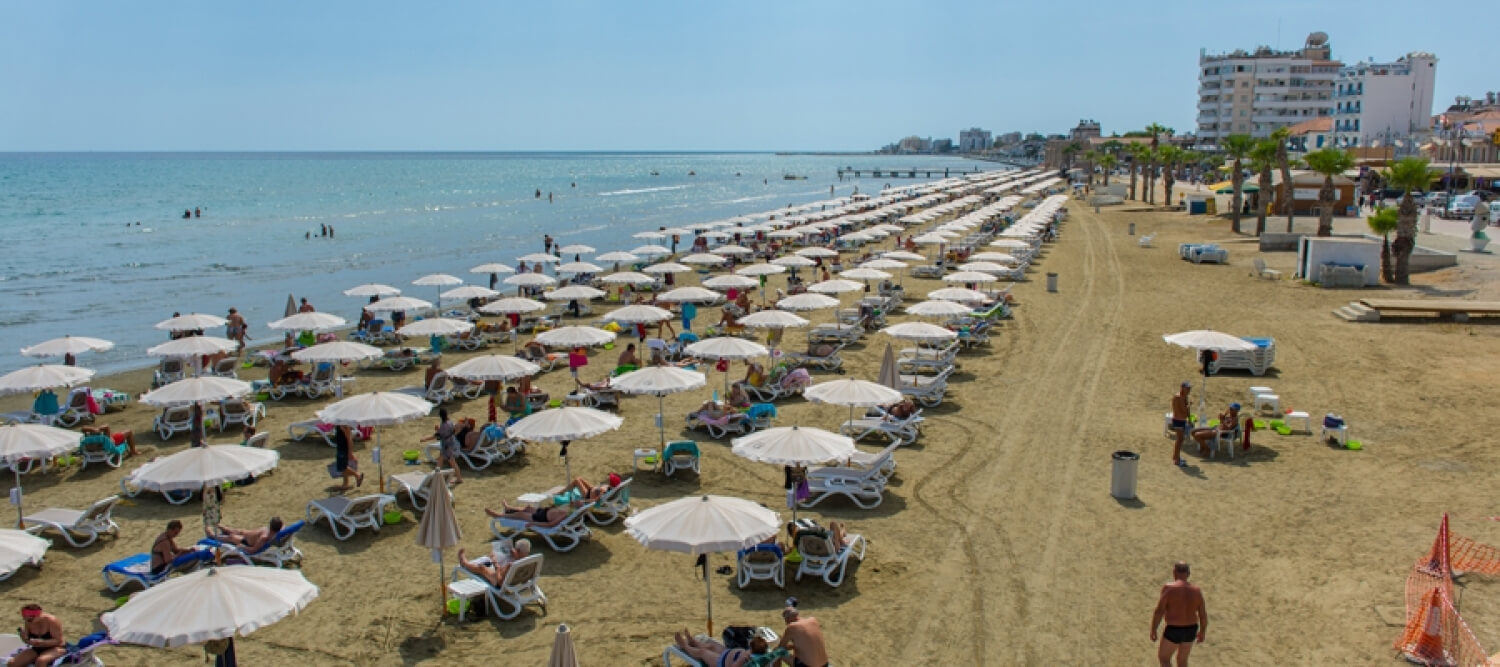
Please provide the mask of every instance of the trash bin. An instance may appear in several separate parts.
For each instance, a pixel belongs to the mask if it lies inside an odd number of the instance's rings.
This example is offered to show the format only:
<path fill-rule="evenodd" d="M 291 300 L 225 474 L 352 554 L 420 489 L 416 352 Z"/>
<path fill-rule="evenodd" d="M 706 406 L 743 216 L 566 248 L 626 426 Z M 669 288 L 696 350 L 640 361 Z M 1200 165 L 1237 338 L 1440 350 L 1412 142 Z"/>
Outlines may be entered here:
<path fill-rule="evenodd" d="M 1058 273 L 1048 272 L 1046 275 L 1046 288 L 1047 292 L 1052 292 L 1054 293 L 1058 291 L 1057 285 Z"/>
<path fill-rule="evenodd" d="M 1112 456 L 1111 495 L 1117 499 L 1126 500 L 1136 498 L 1136 486 L 1138 470 L 1139 455 L 1133 452 L 1123 450 L 1114 452 Z"/>
<path fill-rule="evenodd" d="M 1128 226 L 1128 235 L 1134 236 L 1136 232 L 1136 223 L 1132 222 Z"/>

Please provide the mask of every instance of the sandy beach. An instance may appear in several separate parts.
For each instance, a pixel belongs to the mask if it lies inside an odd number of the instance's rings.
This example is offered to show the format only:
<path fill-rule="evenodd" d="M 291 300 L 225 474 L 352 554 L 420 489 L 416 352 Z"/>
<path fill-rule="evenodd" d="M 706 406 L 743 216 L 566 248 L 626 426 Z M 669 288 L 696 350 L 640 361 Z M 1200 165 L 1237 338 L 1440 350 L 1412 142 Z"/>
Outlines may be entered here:
<path fill-rule="evenodd" d="M 1155 664 L 1148 626 L 1158 587 L 1170 578 L 1172 561 L 1187 560 L 1206 595 L 1211 626 L 1192 660 L 1200 665 L 1367 664 L 1388 660 L 1403 621 L 1402 586 L 1410 564 L 1430 546 L 1443 512 L 1452 513 L 1454 532 L 1500 543 L 1486 484 L 1500 471 L 1500 456 L 1489 447 L 1500 328 L 1484 323 L 1347 323 L 1330 312 L 1360 295 L 1251 276 L 1254 243 L 1229 240 L 1229 266 L 1195 265 L 1177 259 L 1177 242 L 1229 239 L 1228 222 L 1124 206 L 1096 213 L 1075 201 L 1059 241 L 1046 247 L 989 347 L 963 352 L 945 404 L 929 411 L 921 439 L 896 453 L 899 466 L 882 505 L 870 511 L 833 499 L 804 514 L 840 522 L 869 539 L 868 553 L 836 590 L 816 581 L 735 588 L 732 575 L 711 575 L 716 625 L 781 625 L 778 611 L 789 594 L 822 623 L 835 665 Z M 570 624 L 584 665 L 658 665 L 674 630 L 704 630 L 703 586 L 687 555 L 646 551 L 616 523 L 568 554 L 542 548 L 546 615 L 530 610 L 514 621 L 440 621 L 438 568 L 413 541 L 417 515 L 403 499 L 404 522 L 340 542 L 322 524 L 300 532 L 305 574 L 322 592 L 304 612 L 237 641 L 245 664 L 544 664 L 557 623 Z M 1283 408 L 1344 415 L 1363 451 L 1329 448 L 1312 435 L 1257 432 L 1249 456 L 1172 466 L 1160 416 L 1183 379 L 1206 391 L 1214 413 L 1259 383 L 1277 388 Z M 121 536 L 78 550 L 56 541 L 40 571 L 27 568 L 0 586 L 0 609 L 38 600 L 61 618 L 72 640 L 115 603 L 98 578 L 104 563 L 146 550 L 167 519 L 182 519 L 195 541 L 200 505 L 175 506 L 146 493 L 116 509 Z M 336 493 L 324 470 L 334 452 L 320 441 L 286 440 L 286 424 L 311 418 L 324 401 L 272 402 L 263 425 L 283 459 L 275 473 L 225 495 L 224 522 L 250 528 L 274 515 L 300 520 L 307 500 Z M 667 438 L 692 437 L 703 445 L 702 477 L 635 472 L 631 502 L 638 508 L 704 492 L 755 499 L 783 513 L 782 470 L 731 456 L 728 443 L 675 429 L 723 378 L 709 369 L 708 389 L 666 398 Z M 482 509 L 566 482 L 556 445 L 533 444 L 524 458 L 465 475 L 454 495 L 467 549 L 482 552 L 490 535 Z M 1162 343 L 1161 334 L 1199 328 L 1276 338 L 1277 367 L 1265 377 L 1233 373 L 1201 381 L 1190 352 Z M 591 479 L 630 471 L 632 449 L 657 443 L 653 397 L 625 398 L 621 431 L 571 445 L 572 473 Z M 118 490 L 119 478 L 143 460 L 128 460 L 120 471 L 101 467 L 25 476 L 26 507 L 83 507 Z M 1464 256 L 1460 268 L 1413 276 L 1414 288 L 1383 293 L 1413 297 L 1435 290 L 1493 289 L 1495 258 Z M 1500 586 L 1471 580 L 1461 609 L 1483 646 L 1500 647 Z M 202 665 L 201 647 L 161 650 L 119 645 L 99 652 L 108 665 Z M 181 451 L 185 435 L 164 443 L 148 430 L 155 412 L 136 404 L 99 421 L 136 431 L 149 456 Z M 1118 502 L 1108 494 L 1111 451 L 1140 451 L 1138 502 Z M 780 403 L 778 424 L 838 428 L 847 410 L 795 400 Z M 386 473 L 405 472 L 398 455 L 432 430 L 436 417 L 381 431 Z M 874 379 L 887 338 L 874 333 L 844 352 L 848 377 Z M 420 371 L 358 371 L 356 393 L 420 384 Z M 139 393 L 149 385 L 149 370 L 96 379 L 91 385 Z M 536 383 L 557 398 L 572 386 L 566 370 L 555 370 Z M 616 351 L 597 351 L 583 376 L 595 380 L 613 366 Z M 449 404 L 450 413 L 484 420 L 483 400 Z M 356 447 L 370 493 L 378 485 L 367 445 Z M 918 296 L 943 284 L 907 278 L 906 292 Z M 1140 248 L 1127 223 L 1156 236 L 1154 249 Z M 1291 253 L 1265 255 L 1269 266 L 1291 273 Z M 1046 293 L 1042 272 L 1059 273 L 1060 292 Z M 29 397 L 8 397 L 0 410 L 25 409 Z M 447 367 L 473 355 L 508 350 L 445 354 Z M 714 555 L 710 569 L 733 564 L 732 555 Z M 717 321 L 717 309 L 704 308 L 698 322 Z M 264 367 L 241 375 L 262 380 Z"/>

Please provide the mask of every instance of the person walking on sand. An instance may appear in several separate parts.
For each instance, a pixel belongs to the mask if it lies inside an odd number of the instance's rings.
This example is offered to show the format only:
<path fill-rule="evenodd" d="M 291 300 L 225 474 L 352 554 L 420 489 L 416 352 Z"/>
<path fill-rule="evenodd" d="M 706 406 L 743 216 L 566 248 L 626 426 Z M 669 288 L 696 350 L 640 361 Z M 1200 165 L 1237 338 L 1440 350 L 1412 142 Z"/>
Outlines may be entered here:
<path fill-rule="evenodd" d="M 1204 597 L 1200 588 L 1189 582 L 1190 570 L 1188 563 L 1179 561 L 1173 567 L 1173 581 L 1163 586 L 1152 619 L 1150 637 L 1153 642 L 1158 640 L 1158 626 L 1165 620 L 1165 628 L 1161 635 L 1157 657 L 1161 667 L 1171 667 L 1171 657 L 1176 653 L 1176 667 L 1187 667 L 1189 654 L 1195 644 L 1204 642 L 1208 622 Z"/>
<path fill-rule="evenodd" d="M 230 307 L 228 312 L 226 333 L 228 338 L 237 342 L 237 353 L 245 348 L 245 337 L 247 325 L 243 317 L 238 313 L 236 308 Z"/>
<path fill-rule="evenodd" d="M 801 618 L 796 607 L 788 606 L 782 612 L 783 619 L 787 624 L 777 648 L 786 649 L 789 644 L 795 661 L 792 663 L 798 667 L 828 667 L 830 662 L 820 624 L 815 617 Z"/>
<path fill-rule="evenodd" d="M 1191 426 L 1188 405 L 1188 398 L 1191 388 L 1191 382 L 1183 381 L 1180 386 L 1179 392 L 1171 397 L 1171 419 L 1169 428 L 1176 433 L 1172 456 L 1173 464 L 1179 466 L 1186 466 L 1181 457 L 1181 450 L 1182 446 Z"/>

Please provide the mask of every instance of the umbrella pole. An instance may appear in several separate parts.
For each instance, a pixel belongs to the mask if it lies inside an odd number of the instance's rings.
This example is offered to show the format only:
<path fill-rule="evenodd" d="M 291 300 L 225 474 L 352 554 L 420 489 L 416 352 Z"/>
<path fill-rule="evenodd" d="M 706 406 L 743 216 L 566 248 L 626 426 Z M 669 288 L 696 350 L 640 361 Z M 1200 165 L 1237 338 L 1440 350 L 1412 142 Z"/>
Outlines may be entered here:
<path fill-rule="evenodd" d="M 709 637 L 713 637 L 712 603 L 711 588 L 711 580 L 705 563 L 704 574 L 707 609 L 707 625 Z"/>
<path fill-rule="evenodd" d="M 377 463 L 377 472 L 379 479 L 379 487 L 380 493 L 385 494 L 385 487 L 384 483 L 385 479 L 383 472 L 383 459 L 379 455 L 380 451 L 380 433 L 377 425 L 375 428 L 375 440 L 374 457 Z M 347 484 L 347 480 L 343 483 Z"/>
<path fill-rule="evenodd" d="M 563 456 L 565 463 L 565 469 L 566 483 L 571 483 L 572 480 L 570 458 L 566 454 Z"/>
<path fill-rule="evenodd" d="M 447 589 L 444 574 L 444 565 L 442 553 L 440 550 L 438 556 L 440 591 L 439 599 L 442 606 L 442 617 L 447 617 L 447 612 L 446 595 Z"/>
<path fill-rule="evenodd" d="M 665 451 L 664 417 L 664 394 L 658 394 L 659 404 L 658 423 L 660 434 L 662 451 Z"/>
<path fill-rule="evenodd" d="M 18 499 L 17 505 L 18 519 L 18 529 L 24 529 L 24 519 L 23 500 L 24 496 L 21 487 L 20 474 L 17 466 L 19 462 L 14 460 L 11 465 L 14 475 Z"/>

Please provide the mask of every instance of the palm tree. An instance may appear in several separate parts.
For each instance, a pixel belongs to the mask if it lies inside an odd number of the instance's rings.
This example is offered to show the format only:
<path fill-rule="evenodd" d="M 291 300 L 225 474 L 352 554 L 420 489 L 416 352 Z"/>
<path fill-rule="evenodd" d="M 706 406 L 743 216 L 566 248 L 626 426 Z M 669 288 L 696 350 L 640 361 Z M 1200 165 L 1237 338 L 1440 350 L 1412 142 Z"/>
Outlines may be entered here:
<path fill-rule="evenodd" d="M 1103 185 L 1108 186 L 1111 172 L 1119 163 L 1119 159 L 1115 155 L 1106 153 L 1099 158 L 1099 165 L 1103 171 Z"/>
<path fill-rule="evenodd" d="M 1102 156 L 1098 151 L 1092 150 L 1088 150 L 1083 155 L 1086 165 L 1085 171 L 1087 179 L 1087 183 L 1092 186 L 1094 178 L 1094 167 Z"/>
<path fill-rule="evenodd" d="M 1068 171 L 1071 167 L 1075 156 L 1082 150 L 1082 146 L 1077 143 L 1072 143 L 1062 149 L 1064 160 L 1062 168 L 1064 172 Z"/>
<path fill-rule="evenodd" d="M 1287 233 L 1293 232 L 1294 208 L 1293 186 L 1291 174 L 1291 161 L 1288 154 L 1288 145 L 1290 138 L 1289 128 L 1283 127 L 1273 131 L 1269 138 L 1277 145 L 1276 158 L 1277 165 L 1281 176 L 1281 181 L 1277 193 L 1277 201 L 1280 209 L 1279 213 L 1287 217 Z"/>
<path fill-rule="evenodd" d="M 1137 199 L 1137 175 L 1140 174 L 1144 180 L 1144 173 L 1142 169 L 1150 149 L 1145 145 L 1136 143 L 1132 143 L 1127 146 L 1125 150 L 1130 160 L 1130 198 L 1133 200 Z"/>
<path fill-rule="evenodd" d="M 1391 246 L 1389 234 L 1397 228 L 1399 217 L 1398 209 L 1388 208 L 1383 208 L 1367 219 L 1367 223 L 1371 230 L 1383 236 L 1383 245 L 1381 259 L 1381 269 L 1382 279 L 1389 284 L 1394 282 Z"/>
<path fill-rule="evenodd" d="M 1331 148 L 1326 148 L 1308 154 L 1305 159 L 1308 166 L 1311 170 L 1324 176 L 1324 183 L 1319 192 L 1320 213 L 1317 237 L 1327 237 L 1332 235 L 1332 225 L 1333 209 L 1336 199 L 1333 177 L 1340 175 L 1354 165 L 1354 159 L 1344 151 Z"/>
<path fill-rule="evenodd" d="M 1158 149 L 1159 159 L 1162 165 L 1162 174 L 1164 181 L 1164 206 L 1172 206 L 1171 194 L 1175 180 L 1175 171 L 1178 165 L 1183 161 L 1184 151 L 1176 146 L 1166 145 Z"/>
<path fill-rule="evenodd" d="M 1227 156 L 1233 159 L 1231 176 L 1233 191 L 1231 210 L 1232 229 L 1235 234 L 1241 233 L 1240 221 L 1243 197 L 1243 183 L 1244 179 L 1242 162 L 1247 157 L 1254 146 L 1255 140 L 1248 135 L 1240 134 L 1227 135 L 1221 144 Z"/>
<path fill-rule="evenodd" d="M 1272 170 L 1276 163 L 1277 145 L 1272 139 L 1258 141 L 1250 152 L 1251 169 L 1259 174 L 1258 187 L 1258 204 L 1256 208 L 1257 217 L 1256 236 L 1260 236 L 1265 232 L 1267 215 L 1266 198 L 1270 196 Z"/>
<path fill-rule="evenodd" d="M 1399 216 L 1396 228 L 1396 239 L 1392 246 L 1394 258 L 1393 283 L 1409 284 L 1409 259 L 1415 246 L 1417 230 L 1418 207 L 1411 193 L 1415 190 L 1425 190 L 1431 183 L 1431 176 L 1428 170 L 1428 160 L 1424 158 L 1404 158 L 1397 161 L 1381 175 L 1391 187 L 1401 188 L 1404 192 L 1398 208 Z"/>

